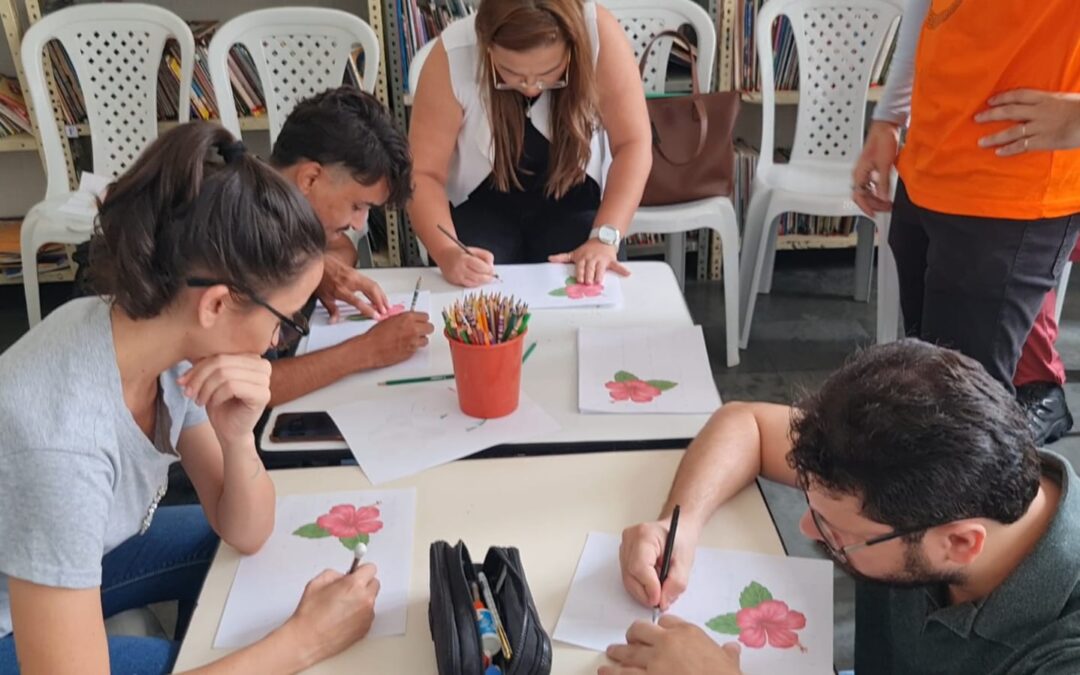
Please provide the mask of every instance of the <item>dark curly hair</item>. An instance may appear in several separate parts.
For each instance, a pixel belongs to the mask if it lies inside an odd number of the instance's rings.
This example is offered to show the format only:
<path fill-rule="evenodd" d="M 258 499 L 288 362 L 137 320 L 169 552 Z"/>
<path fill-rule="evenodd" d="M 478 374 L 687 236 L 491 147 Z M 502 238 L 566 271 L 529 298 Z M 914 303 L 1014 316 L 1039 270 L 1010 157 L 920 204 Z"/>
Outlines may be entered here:
<path fill-rule="evenodd" d="M 827 491 L 860 497 L 863 516 L 898 529 L 918 529 L 967 518 L 987 518 L 1003 523 L 1012 523 L 1023 515 L 1039 489 L 1040 463 L 1025 417 L 1013 397 L 974 360 L 955 351 L 911 339 L 866 349 L 856 354 L 826 381 L 819 391 L 798 404 L 792 423 L 793 449 L 788 458 L 804 489 L 812 484 Z"/>

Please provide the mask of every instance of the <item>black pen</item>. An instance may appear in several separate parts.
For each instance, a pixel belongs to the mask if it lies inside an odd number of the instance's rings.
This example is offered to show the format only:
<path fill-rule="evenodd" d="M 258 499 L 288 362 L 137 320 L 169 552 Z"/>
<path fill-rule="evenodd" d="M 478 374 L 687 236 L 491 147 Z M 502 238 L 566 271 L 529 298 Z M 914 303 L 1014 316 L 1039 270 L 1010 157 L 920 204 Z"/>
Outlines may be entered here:
<path fill-rule="evenodd" d="M 671 518 L 671 522 L 667 536 L 663 553 L 659 579 L 661 587 L 661 595 L 663 585 L 667 579 L 674 547 L 676 532 L 678 524 L 680 511 L 680 505 L 675 505 Z M 657 624 L 661 612 L 659 604 L 653 608 L 652 623 Z"/>

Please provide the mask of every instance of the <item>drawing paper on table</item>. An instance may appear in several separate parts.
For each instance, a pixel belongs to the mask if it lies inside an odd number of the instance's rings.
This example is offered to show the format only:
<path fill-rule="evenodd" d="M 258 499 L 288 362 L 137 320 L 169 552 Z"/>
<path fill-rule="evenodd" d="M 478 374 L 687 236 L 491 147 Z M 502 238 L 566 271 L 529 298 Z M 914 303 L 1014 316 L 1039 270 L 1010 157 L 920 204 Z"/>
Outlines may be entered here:
<path fill-rule="evenodd" d="M 380 484 L 467 456 L 496 445 L 531 441 L 558 430 L 559 424 L 522 391 L 519 408 L 508 417 L 486 420 L 472 418 L 461 412 L 455 390 L 445 382 L 410 386 L 407 391 L 395 392 L 374 400 L 359 400 L 328 410 L 364 473 L 373 484 Z"/>
<path fill-rule="evenodd" d="M 747 675 L 790 673 L 825 675 L 832 673 L 833 625 L 833 567 L 831 562 L 698 547 L 688 586 L 669 613 L 699 625 L 719 644 L 737 640 L 742 644 L 741 669 Z M 625 632 L 635 620 L 650 621 L 652 609 L 639 605 L 623 587 L 619 564 L 619 536 L 590 532 L 553 636 L 557 640 L 600 651 L 609 645 L 625 642 Z"/>
<path fill-rule="evenodd" d="M 583 307 L 612 307 L 622 305 L 621 281 L 614 272 L 606 272 L 601 284 L 579 284 L 574 277 L 574 265 L 542 263 L 540 264 L 496 265 L 496 270 L 502 279 L 482 287 L 485 292 L 500 293 L 517 297 L 529 305 L 530 310 Z"/>
<path fill-rule="evenodd" d="M 415 489 L 401 490 L 374 490 L 285 496 L 278 499 L 274 531 L 260 552 L 241 560 L 228 596 L 213 646 L 219 649 L 239 648 L 256 642 L 284 623 L 296 609 L 306 584 L 325 569 L 348 570 L 354 558 L 352 550 L 362 540 L 368 547 L 363 561 L 377 564 L 381 588 L 375 604 L 375 618 L 369 637 L 404 635 L 411 571 L 413 534 L 415 527 Z"/>
<path fill-rule="evenodd" d="M 710 414 L 720 407 L 721 401 L 714 382 L 701 326 L 682 328 L 580 328 L 578 334 L 578 384 L 579 410 L 583 413 L 623 413 Z"/>
<path fill-rule="evenodd" d="M 355 307 L 339 301 L 338 306 L 342 318 L 335 324 L 329 324 L 329 314 L 321 304 L 317 305 L 311 316 L 311 332 L 298 354 L 305 354 L 331 347 L 369 331 L 377 325 L 378 321 L 364 317 Z M 430 348 L 426 347 L 419 350 L 404 362 L 384 369 L 388 378 L 396 377 L 398 373 L 407 375 L 425 372 L 430 369 Z M 412 292 L 387 294 L 391 310 L 387 316 L 393 316 L 408 310 L 412 300 Z M 430 313 L 431 295 L 429 291 L 420 291 L 415 311 Z"/>

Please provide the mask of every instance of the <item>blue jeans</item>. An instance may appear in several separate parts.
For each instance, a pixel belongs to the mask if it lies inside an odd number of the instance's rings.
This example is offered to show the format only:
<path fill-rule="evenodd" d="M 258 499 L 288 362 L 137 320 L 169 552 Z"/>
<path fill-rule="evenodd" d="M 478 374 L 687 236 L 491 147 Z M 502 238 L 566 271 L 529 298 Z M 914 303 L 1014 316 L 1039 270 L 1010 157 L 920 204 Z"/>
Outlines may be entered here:
<path fill-rule="evenodd" d="M 152 637 L 108 636 L 111 673 L 127 675 L 157 675 L 170 672 L 219 541 L 199 505 L 159 507 L 146 534 L 133 536 L 102 558 L 101 600 L 104 619 L 126 610 L 164 601 L 178 601 L 178 614 L 175 641 Z M 0 639 L 0 675 L 19 673 L 13 634 Z"/>

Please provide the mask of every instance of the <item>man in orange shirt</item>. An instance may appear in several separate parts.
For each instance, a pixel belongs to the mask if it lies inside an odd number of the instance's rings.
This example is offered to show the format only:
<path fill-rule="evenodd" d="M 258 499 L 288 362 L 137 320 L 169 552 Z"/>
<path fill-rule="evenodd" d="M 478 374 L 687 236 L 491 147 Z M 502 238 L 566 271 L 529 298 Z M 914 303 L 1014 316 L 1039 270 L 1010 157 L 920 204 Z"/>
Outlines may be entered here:
<path fill-rule="evenodd" d="M 972 0 L 910 0 L 883 101 L 877 106 L 862 156 L 854 169 L 854 198 L 867 214 L 892 209 L 889 242 L 897 262 L 906 334 L 955 348 L 980 361 L 993 377 L 1013 392 L 1013 377 L 1022 347 L 1048 291 L 1053 288 L 1080 230 L 1080 73 L 1080 12 L 1074 0 L 976 2 Z M 900 178 L 894 202 L 889 201 L 889 176 L 895 162 Z M 900 131 L 908 123 L 906 143 L 898 155 Z"/>

